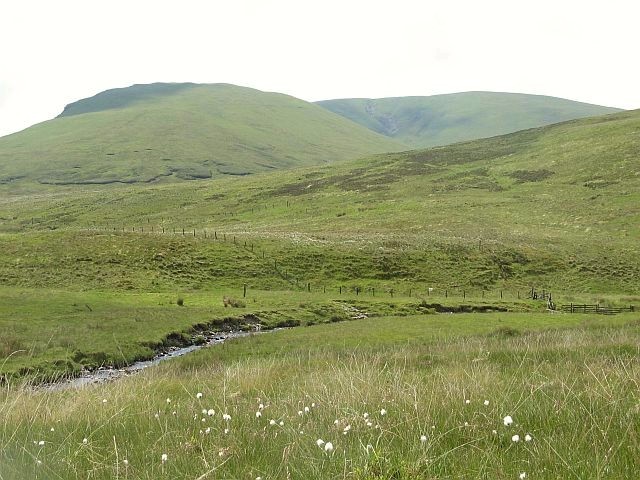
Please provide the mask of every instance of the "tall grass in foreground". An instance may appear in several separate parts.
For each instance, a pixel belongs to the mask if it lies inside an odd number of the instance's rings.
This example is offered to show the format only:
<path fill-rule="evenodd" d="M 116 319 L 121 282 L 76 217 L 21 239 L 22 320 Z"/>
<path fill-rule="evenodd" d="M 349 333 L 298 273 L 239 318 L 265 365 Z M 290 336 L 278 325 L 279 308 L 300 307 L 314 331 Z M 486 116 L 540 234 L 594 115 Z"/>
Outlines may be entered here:
<path fill-rule="evenodd" d="M 640 328 L 637 320 L 615 328 L 578 328 L 522 334 L 503 328 L 493 334 L 411 343 L 367 346 L 367 330 L 361 332 L 361 349 L 323 345 L 323 339 L 347 334 L 342 324 L 312 327 L 317 341 L 289 351 L 225 362 L 207 350 L 138 376 L 100 387 L 52 394 L 17 388 L 5 390 L 0 398 L 0 479 L 33 478 L 150 479 L 161 478 L 316 479 L 456 478 L 518 479 L 523 478 L 634 478 L 640 470 L 640 375 L 639 352 Z M 381 320 L 367 324 L 377 335 L 394 326 Z M 296 330 L 261 336 L 261 343 L 286 333 L 295 342 Z M 242 346 L 256 339 L 238 340 Z M 234 343 L 223 347 L 233 351 Z"/>

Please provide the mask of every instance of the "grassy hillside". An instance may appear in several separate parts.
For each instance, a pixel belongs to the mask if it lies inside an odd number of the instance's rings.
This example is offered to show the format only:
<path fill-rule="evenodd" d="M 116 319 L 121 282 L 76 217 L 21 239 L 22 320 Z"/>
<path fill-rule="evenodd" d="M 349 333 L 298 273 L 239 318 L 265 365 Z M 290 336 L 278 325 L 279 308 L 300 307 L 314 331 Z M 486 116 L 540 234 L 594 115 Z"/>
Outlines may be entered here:
<path fill-rule="evenodd" d="M 0 230 L 7 232 L 5 252 L 23 250 L 15 256 L 6 254 L 10 263 L 29 254 L 29 237 L 39 244 L 54 236 L 85 229 L 137 235 L 153 233 L 154 243 L 197 231 L 197 239 L 211 241 L 215 232 L 255 244 L 256 252 L 267 249 L 296 279 L 317 282 L 387 280 L 456 286 L 493 287 L 508 284 L 523 287 L 537 282 L 578 291 L 634 293 L 638 288 L 640 257 L 640 175 L 638 167 L 640 112 L 636 111 L 570 122 L 452 146 L 365 158 L 357 161 L 243 178 L 140 188 L 123 187 L 4 197 L 0 204 Z M 54 241 L 64 249 L 66 241 L 81 256 L 91 257 L 91 247 L 75 246 L 79 240 L 63 237 Z M 193 272 L 204 272 L 192 259 Z M 16 234 L 24 239 L 17 245 L 11 236 Z M 194 257 L 208 258 L 208 253 L 193 253 Z M 120 243 L 128 235 L 113 238 Z"/>
<path fill-rule="evenodd" d="M 373 131 L 389 137 L 415 148 L 450 144 L 462 141 L 493 136 L 584 117 L 613 113 L 621 110 L 557 98 L 526 94 L 481 92 L 466 92 L 461 93 L 420 97 L 407 97 L 372 99 L 342 99 L 316 102 L 321 106 L 368 128 Z"/>
<path fill-rule="evenodd" d="M 298 166 L 326 163 L 370 153 L 399 150 L 397 143 L 315 105 L 282 94 L 270 93 L 230 85 L 152 84 L 108 91 L 67 106 L 60 117 L 0 139 L 0 184 L 90 184 L 163 182 L 246 174 Z"/>
<path fill-rule="evenodd" d="M 224 317 L 223 295 L 239 297 L 247 285 L 246 307 L 228 315 L 255 315 L 268 326 L 284 322 L 326 322 L 343 319 L 345 304 L 380 316 L 456 310 L 458 304 L 498 306 L 517 311 L 543 309 L 545 304 L 526 300 L 530 288 L 550 290 L 558 303 L 581 302 L 638 306 L 640 283 L 640 172 L 638 166 L 640 111 L 580 120 L 452 146 L 370 157 L 324 166 L 191 183 L 144 186 L 105 186 L 0 197 L 0 328 L 9 333 L 0 348 L 7 356 L 17 348 L 32 352 L 32 357 L 11 357 L 4 369 L 11 372 L 78 368 L 78 358 L 108 359 L 111 364 L 152 352 L 149 346 L 162 344 L 164 336 Z M 136 337 L 124 347 L 113 344 L 112 327 Z M 176 298 L 184 297 L 189 309 L 175 311 Z M 56 311 L 41 315 L 44 298 Z M 40 342 L 28 322 L 41 328 Z"/>

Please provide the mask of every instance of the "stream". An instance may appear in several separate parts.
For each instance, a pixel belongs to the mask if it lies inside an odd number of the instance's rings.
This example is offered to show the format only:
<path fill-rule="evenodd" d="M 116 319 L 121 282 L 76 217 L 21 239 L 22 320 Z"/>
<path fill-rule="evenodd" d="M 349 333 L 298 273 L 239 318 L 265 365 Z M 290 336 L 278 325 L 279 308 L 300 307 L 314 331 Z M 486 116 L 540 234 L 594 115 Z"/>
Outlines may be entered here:
<path fill-rule="evenodd" d="M 135 374 L 149 367 L 155 366 L 162 362 L 182 356 L 200 349 L 224 343 L 228 339 L 240 338 L 263 332 L 245 332 L 241 331 L 233 332 L 216 332 L 209 335 L 205 343 L 198 345 L 191 345 L 184 347 L 171 347 L 166 351 L 157 354 L 153 359 L 135 362 L 130 365 L 121 368 L 109 367 L 100 367 L 93 370 L 84 370 L 80 376 L 66 379 L 61 381 L 45 385 L 43 388 L 50 391 L 56 391 L 82 388 L 93 385 L 100 384 L 127 376 Z M 275 331 L 276 329 L 267 331 Z"/>

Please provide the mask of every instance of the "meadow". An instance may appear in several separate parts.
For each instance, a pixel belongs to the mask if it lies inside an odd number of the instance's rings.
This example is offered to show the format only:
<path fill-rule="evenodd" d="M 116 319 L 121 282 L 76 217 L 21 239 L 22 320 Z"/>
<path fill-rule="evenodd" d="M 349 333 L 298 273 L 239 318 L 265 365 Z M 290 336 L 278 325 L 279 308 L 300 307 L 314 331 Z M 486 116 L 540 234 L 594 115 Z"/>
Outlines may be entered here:
<path fill-rule="evenodd" d="M 0 394 L 0 478 L 241 478 L 350 478 L 354 479 L 463 478 L 521 479 L 526 478 L 631 478 L 640 469 L 638 432 L 640 371 L 638 361 L 640 332 L 637 314 L 609 317 L 583 315 L 494 313 L 437 315 L 376 318 L 285 330 L 234 340 L 155 367 L 140 374 L 99 387 L 51 393 L 17 384 L 5 386 Z"/>
<path fill-rule="evenodd" d="M 528 298 L 532 289 L 553 293 L 553 301 L 639 307 L 640 264 L 637 112 L 625 112 L 430 150 L 388 154 L 328 165 L 227 179 L 141 186 L 117 185 L 72 188 L 12 183 L 0 187 L 0 478 L 354 478 L 631 478 L 638 469 L 639 380 L 638 312 L 609 316 L 549 312 L 545 301 Z M 48 391 L 42 383 L 103 366 L 121 367 L 169 348 L 200 342 L 204 332 L 254 329 L 257 324 L 266 332 L 205 349 L 127 378 L 80 390 Z"/>

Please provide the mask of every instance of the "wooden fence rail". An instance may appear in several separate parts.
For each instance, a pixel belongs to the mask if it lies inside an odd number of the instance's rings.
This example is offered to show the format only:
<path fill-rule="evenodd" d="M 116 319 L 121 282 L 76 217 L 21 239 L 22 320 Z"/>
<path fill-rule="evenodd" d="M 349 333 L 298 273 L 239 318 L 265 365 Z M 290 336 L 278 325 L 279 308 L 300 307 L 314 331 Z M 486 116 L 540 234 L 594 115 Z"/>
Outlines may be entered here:
<path fill-rule="evenodd" d="M 568 313 L 591 313 L 607 315 L 630 312 L 634 312 L 635 310 L 633 305 L 626 307 L 613 307 L 603 306 L 596 304 L 575 304 L 571 303 L 571 304 L 560 306 L 560 311 Z"/>

